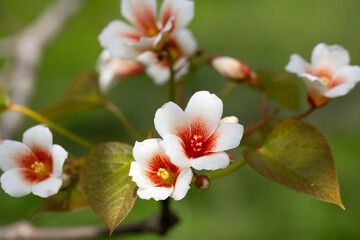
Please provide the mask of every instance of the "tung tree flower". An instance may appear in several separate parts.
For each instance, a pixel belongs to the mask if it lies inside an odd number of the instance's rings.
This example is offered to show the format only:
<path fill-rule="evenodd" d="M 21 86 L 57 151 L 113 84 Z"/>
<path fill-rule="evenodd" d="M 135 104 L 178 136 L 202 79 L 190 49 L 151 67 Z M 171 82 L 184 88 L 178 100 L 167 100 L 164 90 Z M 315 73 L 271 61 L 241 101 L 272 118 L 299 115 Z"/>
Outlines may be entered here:
<path fill-rule="evenodd" d="M 23 143 L 10 140 L 5 140 L 0 143 L 0 167 L 4 172 L 1 177 L 1 185 L 5 192 L 14 197 L 20 197 L 32 193 L 41 197 L 48 197 L 57 193 L 62 184 L 61 176 L 63 163 L 67 157 L 67 152 L 60 146 L 53 143 L 52 134 L 49 129 L 40 125 L 38 125 L 27 130 L 23 135 Z"/>
<path fill-rule="evenodd" d="M 111 85 L 116 81 L 121 81 L 127 77 L 142 74 L 144 69 L 142 65 L 138 62 L 134 60 L 124 60 L 112 57 L 108 51 L 104 50 L 101 54 L 97 62 L 97 70 L 99 73 L 99 82 L 100 88 L 102 92 L 106 92 Z"/>
<path fill-rule="evenodd" d="M 244 81 L 250 77 L 250 71 L 247 65 L 246 65 L 237 59 L 230 57 L 225 56 L 221 56 L 219 57 L 215 57 L 211 59 L 211 63 L 214 68 L 222 75 L 227 78 L 233 81 L 238 82 Z"/>
<path fill-rule="evenodd" d="M 194 37 L 191 32 L 187 29 L 181 29 L 171 34 L 171 35 L 167 44 L 168 50 L 170 52 L 173 63 L 173 68 L 175 72 L 175 79 L 178 80 L 184 75 L 188 72 L 189 63 L 188 62 L 188 58 L 192 56 L 196 52 L 197 48 L 197 43 Z M 147 51 L 137 57 L 137 60 L 147 66 L 146 72 L 153 80 L 157 84 L 163 84 L 167 82 L 170 78 L 170 73 L 169 64 L 166 51 Z"/>
<path fill-rule="evenodd" d="M 149 139 L 142 142 L 136 142 L 132 152 L 135 159 L 131 164 L 129 175 L 132 176 L 132 180 L 137 184 L 139 188 L 137 192 L 140 198 L 145 199 L 153 198 L 156 200 L 164 200 L 170 196 L 177 200 L 184 198 L 188 190 L 193 175 L 190 168 L 184 169 L 172 164 L 169 157 L 165 152 L 161 144 L 161 139 Z"/>
<path fill-rule="evenodd" d="M 170 101 L 157 110 L 154 121 L 156 130 L 164 140 L 164 145 L 166 152 L 170 157 L 172 163 L 182 168 L 192 167 L 198 170 L 206 169 L 207 170 L 213 170 L 227 167 L 229 164 L 229 156 L 225 151 L 237 147 L 239 144 L 243 134 L 243 126 L 237 123 L 227 121 L 220 123 L 223 109 L 223 105 L 221 100 L 217 96 L 206 91 L 201 91 L 193 94 L 184 112 L 178 105 Z"/>
<path fill-rule="evenodd" d="M 114 57 L 122 59 L 130 59 L 147 50 L 159 50 L 167 41 L 169 34 L 187 26 L 194 17 L 194 2 L 187 0 L 164 0 L 160 9 L 160 21 L 157 23 L 156 16 L 156 0 L 122 0 L 121 5 L 121 12 L 124 18 L 134 25 L 134 27 L 122 21 L 112 21 L 102 32 L 99 37 L 99 40 L 102 46 L 108 50 Z"/>
<path fill-rule="evenodd" d="M 356 82 L 360 81 L 360 66 L 349 66 L 350 61 L 349 52 L 339 45 L 334 45 L 330 46 L 323 43 L 320 43 L 313 49 L 311 59 L 311 64 L 307 63 L 302 57 L 296 54 L 291 55 L 290 60 L 285 69 L 289 72 L 295 73 L 304 80 L 308 90 L 308 102 L 314 107 L 319 107 L 323 106 L 332 98 L 342 96 L 346 94 L 355 86 Z"/>

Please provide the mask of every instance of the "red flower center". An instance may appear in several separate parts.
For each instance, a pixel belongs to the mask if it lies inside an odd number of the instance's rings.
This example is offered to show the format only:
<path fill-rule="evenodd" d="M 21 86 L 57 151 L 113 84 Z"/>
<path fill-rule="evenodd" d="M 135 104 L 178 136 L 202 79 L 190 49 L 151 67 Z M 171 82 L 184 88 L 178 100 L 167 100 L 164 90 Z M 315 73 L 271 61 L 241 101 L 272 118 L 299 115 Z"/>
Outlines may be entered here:
<path fill-rule="evenodd" d="M 27 181 L 31 183 L 41 182 L 50 177 L 51 172 L 52 174 L 53 168 L 53 164 L 52 157 L 50 153 L 39 148 L 33 148 L 32 153 L 21 155 L 19 156 L 20 168 L 22 168 L 23 178 Z"/>
<path fill-rule="evenodd" d="M 156 153 L 158 154 L 154 154 L 147 169 L 145 173 L 150 180 L 155 186 L 160 187 L 171 187 L 175 185 L 176 184 L 177 178 L 180 172 L 180 169 L 176 166 L 170 162 L 170 158 L 166 155 L 161 153 Z"/>

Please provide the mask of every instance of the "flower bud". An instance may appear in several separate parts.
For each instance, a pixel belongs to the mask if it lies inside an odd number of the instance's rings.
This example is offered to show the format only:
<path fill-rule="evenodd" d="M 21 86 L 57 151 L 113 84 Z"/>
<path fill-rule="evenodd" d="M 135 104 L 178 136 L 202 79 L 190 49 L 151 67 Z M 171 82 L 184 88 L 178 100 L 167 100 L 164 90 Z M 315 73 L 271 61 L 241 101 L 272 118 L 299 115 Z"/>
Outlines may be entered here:
<path fill-rule="evenodd" d="M 196 187 L 202 190 L 205 190 L 209 188 L 210 186 L 210 182 L 209 178 L 205 175 L 198 175 L 200 176 L 196 176 L 195 183 Z"/>
<path fill-rule="evenodd" d="M 220 120 L 220 123 L 239 123 L 239 121 L 237 117 L 233 116 L 228 116 L 230 117 L 225 117 Z"/>
<path fill-rule="evenodd" d="M 244 64 L 240 61 L 234 58 L 230 57 L 223 56 L 221 57 L 214 57 L 210 60 L 212 65 L 219 73 L 232 81 L 239 82 L 243 81 L 249 78 L 250 74 L 250 71 L 247 65 Z"/>

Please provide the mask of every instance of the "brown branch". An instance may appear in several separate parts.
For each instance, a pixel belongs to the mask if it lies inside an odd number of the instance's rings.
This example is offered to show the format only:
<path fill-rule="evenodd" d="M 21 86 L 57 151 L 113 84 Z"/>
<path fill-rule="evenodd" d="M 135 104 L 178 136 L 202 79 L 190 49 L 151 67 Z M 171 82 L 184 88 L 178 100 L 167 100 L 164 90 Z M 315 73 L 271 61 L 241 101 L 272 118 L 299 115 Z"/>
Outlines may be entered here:
<path fill-rule="evenodd" d="M 11 98 L 13 102 L 23 105 L 27 104 L 32 93 L 36 72 L 41 60 L 45 49 L 51 41 L 60 31 L 68 20 L 80 10 L 86 0 L 59 0 L 50 6 L 29 26 L 16 35 L 8 37 L 0 41 L 0 56 L 9 58 L 12 65 L 7 75 L 6 81 L 10 86 L 11 94 Z M 8 113 L 4 115 L 1 129 L 6 137 L 10 137 L 22 120 L 22 116 L 17 114 Z"/>
<path fill-rule="evenodd" d="M 101 227 L 83 227 L 61 228 L 39 228 L 34 226 L 27 222 L 20 222 L 1 228 L 0 229 L 0 239 L 7 240 L 13 240 L 44 239 L 48 240 L 55 239 L 86 239 L 109 235 L 109 229 Z M 166 211 L 161 213 L 161 214 L 138 223 L 121 226 L 115 229 L 112 235 L 121 235 L 135 233 L 156 233 L 162 235 L 167 234 L 165 233 L 179 221 L 175 214 L 169 211 Z"/>

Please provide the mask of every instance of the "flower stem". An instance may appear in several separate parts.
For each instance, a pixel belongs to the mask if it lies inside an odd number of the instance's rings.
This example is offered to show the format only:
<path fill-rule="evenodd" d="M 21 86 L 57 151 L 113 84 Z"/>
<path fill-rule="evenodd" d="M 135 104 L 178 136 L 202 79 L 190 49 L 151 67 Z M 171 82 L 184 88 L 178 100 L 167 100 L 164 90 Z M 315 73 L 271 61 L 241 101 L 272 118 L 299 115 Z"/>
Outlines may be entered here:
<path fill-rule="evenodd" d="M 47 125 L 52 129 L 70 140 L 77 143 L 82 146 L 86 148 L 91 149 L 95 146 L 94 145 L 86 140 L 63 128 L 45 117 L 38 113 L 34 111 L 23 106 L 12 103 L 8 103 L 8 109 L 14 111 L 21 113 L 41 123 L 43 123 Z"/>
<path fill-rule="evenodd" d="M 168 95 L 169 101 L 170 101 L 174 102 L 175 100 L 176 91 L 175 87 L 175 75 L 173 59 L 170 51 L 168 47 L 166 50 L 168 63 L 169 63 L 170 76 L 169 83 L 169 90 Z"/>
<path fill-rule="evenodd" d="M 223 89 L 220 93 L 219 95 L 220 99 L 224 100 L 236 86 L 237 84 L 233 82 L 229 82 Z"/>
<path fill-rule="evenodd" d="M 279 112 L 280 108 L 278 107 L 276 107 L 271 113 L 270 115 L 269 115 L 265 118 L 252 125 L 245 129 L 243 136 L 244 137 L 252 133 L 260 128 L 269 121 Z"/>
<path fill-rule="evenodd" d="M 305 112 L 293 118 L 298 120 L 304 118 L 312 113 L 316 108 L 312 107 L 309 108 L 311 109 L 309 109 Z"/>
<path fill-rule="evenodd" d="M 118 119 L 129 134 L 130 135 L 131 135 L 134 140 L 141 140 L 142 138 L 141 136 L 130 123 L 127 119 L 123 113 L 117 106 L 112 103 L 108 101 L 104 101 L 103 104 L 104 107 L 114 114 L 117 119 Z"/>
<path fill-rule="evenodd" d="M 207 175 L 209 179 L 213 179 L 228 175 L 229 174 L 246 165 L 246 162 L 243 158 L 241 161 L 231 164 L 230 166 L 224 169 L 213 172 L 212 172 Z"/>

